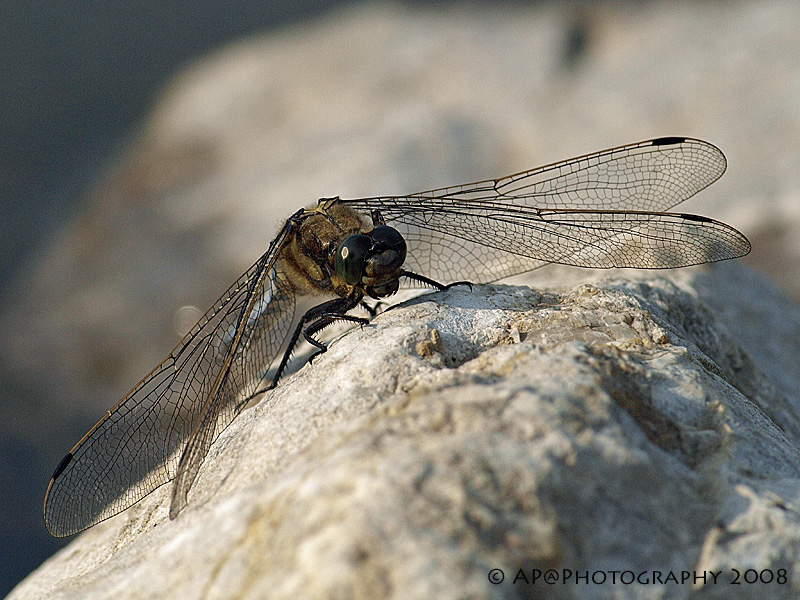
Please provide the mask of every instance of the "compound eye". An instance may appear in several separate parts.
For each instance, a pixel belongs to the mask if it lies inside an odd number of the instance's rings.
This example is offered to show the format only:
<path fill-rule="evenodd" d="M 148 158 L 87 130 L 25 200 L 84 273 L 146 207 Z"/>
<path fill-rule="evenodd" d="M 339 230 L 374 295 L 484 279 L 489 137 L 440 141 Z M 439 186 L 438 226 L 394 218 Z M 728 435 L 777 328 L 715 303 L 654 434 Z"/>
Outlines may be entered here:
<path fill-rule="evenodd" d="M 368 236 L 361 234 L 356 234 L 348 237 L 341 243 L 337 249 L 334 262 L 337 276 L 348 285 L 357 285 L 361 282 L 366 261 L 373 242 Z"/>
<path fill-rule="evenodd" d="M 374 228 L 370 234 L 370 236 L 376 243 L 384 246 L 389 249 L 393 250 L 400 258 L 400 265 L 404 262 L 406 257 L 407 249 L 406 243 L 402 235 L 394 228 L 385 225 L 381 225 Z"/>

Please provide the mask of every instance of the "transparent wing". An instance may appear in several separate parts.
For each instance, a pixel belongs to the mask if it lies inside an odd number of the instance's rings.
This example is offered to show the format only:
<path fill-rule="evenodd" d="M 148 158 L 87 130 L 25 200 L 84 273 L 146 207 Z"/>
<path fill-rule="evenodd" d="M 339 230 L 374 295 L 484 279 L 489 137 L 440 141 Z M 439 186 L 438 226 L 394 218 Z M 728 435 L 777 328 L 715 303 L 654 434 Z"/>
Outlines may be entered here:
<path fill-rule="evenodd" d="M 229 423 L 239 414 L 265 377 L 267 369 L 278 353 L 289 333 L 295 311 L 295 297 L 282 272 L 274 268 L 268 274 L 268 282 L 261 286 L 261 292 L 253 295 L 243 314 L 249 316 L 232 331 L 234 340 L 227 341 L 234 347 L 229 356 L 230 368 L 221 370 L 210 391 L 203 396 L 206 401 L 179 462 L 172 493 L 170 517 L 174 518 L 186 504 L 189 491 L 213 442 Z"/>
<path fill-rule="evenodd" d="M 242 400 L 253 393 L 287 337 L 294 316 L 295 296 L 275 267 L 276 257 L 288 234 L 288 222 L 268 250 L 220 299 L 200 320 L 168 357 L 136 386 L 88 432 L 62 461 L 49 483 L 44 506 L 44 517 L 49 532 L 58 537 L 71 535 L 122 511 L 177 475 L 180 458 L 191 436 L 202 435 L 187 465 L 194 474 L 210 444 L 247 403 Z"/>
<path fill-rule="evenodd" d="M 371 198 L 340 201 L 368 215 L 377 210 L 388 224 L 398 229 L 408 243 L 407 268 L 443 282 L 465 279 L 484 283 L 520 273 L 554 262 L 585 267 L 607 267 L 668 268 L 738 257 L 749 252 L 749 243 L 743 235 L 727 225 L 702 217 L 661 212 L 681 202 L 716 181 L 724 172 L 727 163 L 721 151 L 709 143 L 687 138 L 661 138 L 607 150 L 493 180 L 432 190 L 406 197 Z"/>
<path fill-rule="evenodd" d="M 500 178 L 427 191 L 411 196 L 420 199 L 451 199 L 469 201 L 492 200 L 509 205 L 553 209 L 602 210 L 659 212 L 667 210 L 686 200 L 721 177 L 725 171 L 727 164 L 724 154 L 715 146 L 707 142 L 690 138 L 668 137 L 645 141 L 609 149 L 562 161 Z"/>

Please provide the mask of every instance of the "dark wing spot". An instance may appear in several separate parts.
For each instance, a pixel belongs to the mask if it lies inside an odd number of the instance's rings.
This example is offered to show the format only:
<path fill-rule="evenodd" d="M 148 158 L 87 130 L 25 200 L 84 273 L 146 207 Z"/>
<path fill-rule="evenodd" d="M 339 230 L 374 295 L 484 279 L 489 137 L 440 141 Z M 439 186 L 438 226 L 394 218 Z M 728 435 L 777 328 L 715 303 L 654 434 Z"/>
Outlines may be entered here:
<path fill-rule="evenodd" d="M 713 222 L 713 220 L 707 217 L 699 215 L 681 213 L 680 215 L 683 219 L 700 222 Z"/>
<path fill-rule="evenodd" d="M 68 453 L 61 461 L 55 470 L 52 476 L 52 480 L 54 480 L 60 476 L 60 475 L 71 461 L 73 457 L 73 453 Z"/>
<path fill-rule="evenodd" d="M 652 145 L 656 146 L 680 144 L 684 142 L 687 139 L 684 137 L 664 137 L 652 140 Z"/>

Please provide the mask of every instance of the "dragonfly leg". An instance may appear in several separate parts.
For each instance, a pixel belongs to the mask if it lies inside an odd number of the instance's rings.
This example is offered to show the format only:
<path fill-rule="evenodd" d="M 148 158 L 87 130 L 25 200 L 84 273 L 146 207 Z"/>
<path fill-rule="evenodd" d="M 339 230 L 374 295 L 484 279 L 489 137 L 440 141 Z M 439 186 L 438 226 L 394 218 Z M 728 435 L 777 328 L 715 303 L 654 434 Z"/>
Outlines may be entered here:
<path fill-rule="evenodd" d="M 458 285 L 467 285 L 472 289 L 473 284 L 468 281 L 460 281 L 452 283 L 446 285 L 424 276 L 408 271 L 403 270 L 401 274 L 409 279 L 416 281 L 435 288 L 440 291 L 444 291 Z"/>
<path fill-rule="evenodd" d="M 359 324 L 362 326 L 369 323 L 369 319 L 349 315 L 342 313 L 326 313 L 306 328 L 303 332 L 303 336 L 306 341 L 319 350 L 307 358 L 310 365 L 318 355 L 327 351 L 327 345 L 312 337 L 313 335 L 329 325 L 338 320 L 343 321 L 347 321 Z"/>
<path fill-rule="evenodd" d="M 373 225 L 375 227 L 386 224 L 384 219 L 379 209 L 373 209 L 370 214 Z"/>
<path fill-rule="evenodd" d="M 345 314 L 361 302 L 362 296 L 337 298 L 327 301 L 308 310 L 301 318 L 294 331 L 270 385 L 265 390 L 270 390 L 276 387 L 278 382 L 284 371 L 299 340 L 301 335 L 311 344 L 319 349 L 312 357 L 326 350 L 325 345 L 311 337 L 311 336 L 336 320 L 345 320 L 361 324 L 369 323 L 368 319 L 352 316 Z"/>
<path fill-rule="evenodd" d="M 456 286 L 465 285 L 469 287 L 470 291 L 472 291 L 473 287 L 473 283 L 469 281 L 458 281 L 446 285 L 444 286 L 444 290 L 448 290 L 453 287 Z"/>

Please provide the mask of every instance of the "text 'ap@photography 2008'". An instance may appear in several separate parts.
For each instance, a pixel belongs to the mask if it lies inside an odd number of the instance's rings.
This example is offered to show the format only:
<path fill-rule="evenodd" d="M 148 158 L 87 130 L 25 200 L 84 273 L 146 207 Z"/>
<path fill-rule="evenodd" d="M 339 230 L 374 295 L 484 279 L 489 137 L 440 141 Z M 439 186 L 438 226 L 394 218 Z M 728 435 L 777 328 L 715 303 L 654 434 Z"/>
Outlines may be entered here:
<path fill-rule="evenodd" d="M 755 585 L 762 587 L 773 585 L 785 585 L 788 581 L 787 569 L 751 569 L 741 570 L 734 568 L 723 570 L 694 571 L 652 570 L 635 571 L 631 570 L 609 570 L 535 569 L 519 569 L 508 577 L 502 569 L 494 568 L 487 573 L 490 583 L 497 585 L 547 586 L 558 585 L 640 585 L 690 585 L 695 588 L 710 585 Z"/>

